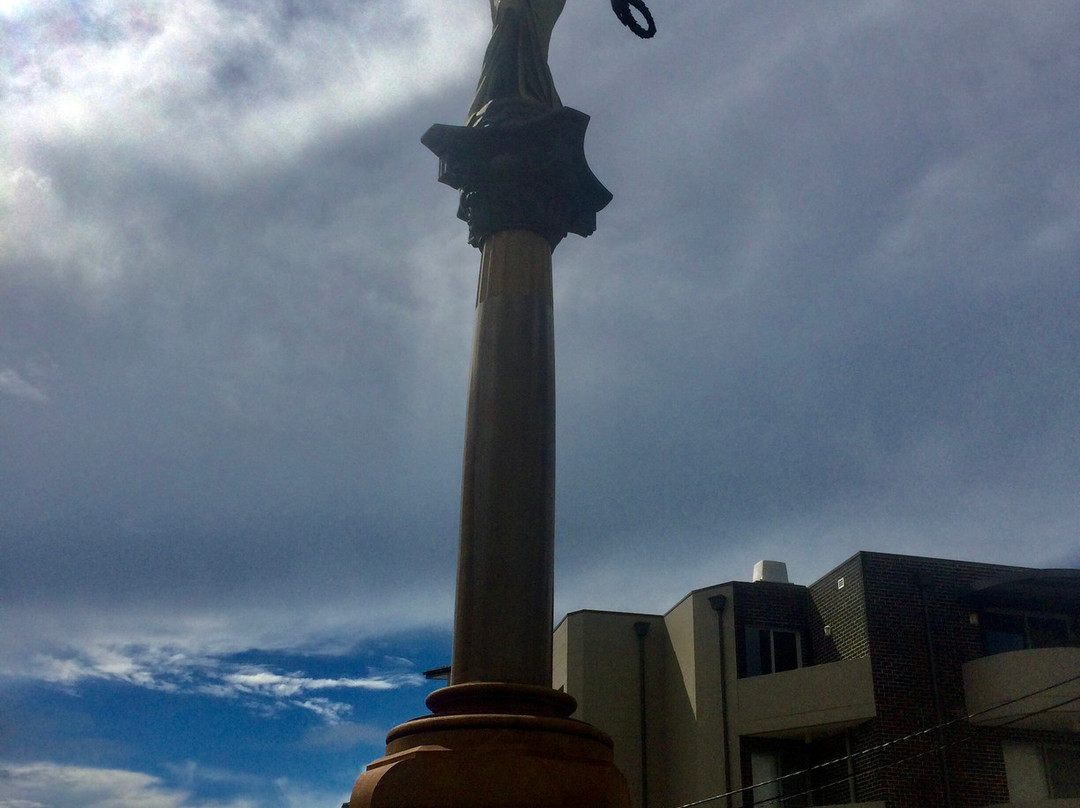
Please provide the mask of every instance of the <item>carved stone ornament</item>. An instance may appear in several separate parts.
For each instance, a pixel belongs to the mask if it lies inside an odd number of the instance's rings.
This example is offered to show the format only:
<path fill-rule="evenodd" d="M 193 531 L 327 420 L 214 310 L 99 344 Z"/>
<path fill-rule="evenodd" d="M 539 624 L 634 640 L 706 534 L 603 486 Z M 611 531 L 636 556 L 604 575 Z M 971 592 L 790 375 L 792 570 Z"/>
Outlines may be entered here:
<path fill-rule="evenodd" d="M 469 224 L 469 242 L 479 248 L 490 234 L 509 229 L 527 229 L 541 234 L 554 248 L 569 232 L 588 237 L 596 228 L 596 213 L 610 202 L 612 196 L 589 169 L 584 154 L 584 135 L 590 117 L 561 105 L 547 62 L 551 33 L 566 0 L 489 0 L 493 28 L 475 95 L 464 127 L 436 124 L 426 132 L 421 141 L 440 158 L 439 181 L 462 192 L 458 216 Z M 612 0 L 620 20 L 630 12 L 622 6 L 640 0 Z"/>
<path fill-rule="evenodd" d="M 440 158 L 439 181 L 462 192 L 458 216 L 469 224 L 469 243 L 480 248 L 486 237 L 503 229 L 528 229 L 543 235 L 554 248 L 569 232 L 586 237 L 596 230 L 596 213 L 609 203 L 613 197 L 589 169 L 584 152 L 584 137 L 590 116 L 568 107 L 547 110 L 512 99 L 488 102 L 485 125 L 468 127 L 439 124 L 431 126 L 420 140 Z"/>

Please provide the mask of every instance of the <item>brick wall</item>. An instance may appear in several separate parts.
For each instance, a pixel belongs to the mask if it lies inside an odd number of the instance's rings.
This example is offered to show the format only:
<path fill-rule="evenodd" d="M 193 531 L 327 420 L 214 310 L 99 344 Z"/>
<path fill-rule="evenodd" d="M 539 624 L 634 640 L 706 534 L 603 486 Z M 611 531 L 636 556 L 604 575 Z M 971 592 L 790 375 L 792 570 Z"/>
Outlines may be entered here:
<path fill-rule="evenodd" d="M 876 553 L 858 553 L 808 588 L 809 602 L 808 626 L 815 662 L 822 663 L 868 655 L 872 657 L 878 718 L 851 731 L 851 746 L 854 751 L 884 748 L 855 758 L 857 795 L 860 800 L 884 800 L 890 808 L 916 808 L 946 805 L 944 768 L 948 774 L 949 797 L 954 808 L 975 808 L 1009 800 L 1001 750 L 1002 731 L 968 725 L 965 720 L 936 731 L 932 727 L 965 716 L 962 664 L 983 655 L 980 629 L 968 619 L 974 609 L 963 597 L 975 582 L 1009 576 L 1021 568 Z M 931 656 L 937 676 L 938 709 L 931 673 Z M 930 628 L 931 646 L 927 641 L 927 620 Z"/>
<path fill-rule="evenodd" d="M 803 665 L 812 664 L 813 658 L 812 644 L 808 640 L 806 628 L 808 624 L 809 602 L 806 587 L 799 585 L 760 581 L 756 582 L 732 582 L 732 598 L 735 630 L 734 634 L 740 677 L 745 675 L 745 626 L 798 629 L 802 635 Z"/>
<path fill-rule="evenodd" d="M 734 584 L 735 636 L 740 660 L 745 656 L 744 626 L 805 627 L 803 649 L 805 664 L 820 664 L 869 655 L 872 659 L 877 718 L 848 731 L 853 760 L 858 801 L 883 800 L 889 808 L 920 808 L 946 806 L 946 788 L 952 808 L 977 808 L 1009 801 L 1001 744 L 1002 738 L 1060 739 L 1064 737 L 973 726 L 963 720 L 966 710 L 961 666 L 983 655 L 981 631 L 969 618 L 977 609 L 965 599 L 973 584 L 1023 571 L 1016 567 L 864 552 L 857 554 L 808 587 L 759 582 Z M 815 781 L 819 796 L 841 801 L 847 786 L 835 769 Z M 808 752 L 815 763 L 838 758 L 839 741 L 815 743 Z M 937 728 L 938 723 L 956 721 L 949 726 Z"/>
<path fill-rule="evenodd" d="M 999 739 L 993 731 L 971 726 L 963 721 L 939 730 L 923 732 L 939 723 L 931 666 L 936 670 L 941 721 L 948 722 L 966 715 L 961 665 L 982 655 L 981 632 L 968 618 L 973 609 L 963 598 L 974 582 L 1012 574 L 1017 568 L 875 553 L 861 553 L 867 631 L 873 664 L 878 715 L 873 724 L 880 743 L 918 733 L 915 737 L 893 744 L 884 750 L 880 780 L 890 808 L 946 805 L 946 782 L 941 769 L 947 771 L 949 794 L 953 808 L 975 808 L 1009 800 Z M 930 629 L 930 644 L 927 638 L 927 621 Z"/>
<path fill-rule="evenodd" d="M 869 654 L 869 638 L 866 623 L 861 555 L 856 555 L 839 566 L 808 588 L 809 600 L 809 626 L 815 663 L 820 664 L 853 658 L 864 657 Z M 826 637 L 825 626 L 830 626 L 830 635 Z"/>
<path fill-rule="evenodd" d="M 857 554 L 808 587 L 809 604 L 809 623 L 815 662 L 822 664 L 846 659 L 864 657 L 870 655 L 870 641 L 865 603 L 865 587 L 861 554 Z M 883 740 L 875 721 L 850 729 L 850 749 L 857 755 L 851 760 L 855 775 L 856 799 L 864 801 L 885 799 L 886 787 L 882 767 L 884 755 L 875 749 Z"/>

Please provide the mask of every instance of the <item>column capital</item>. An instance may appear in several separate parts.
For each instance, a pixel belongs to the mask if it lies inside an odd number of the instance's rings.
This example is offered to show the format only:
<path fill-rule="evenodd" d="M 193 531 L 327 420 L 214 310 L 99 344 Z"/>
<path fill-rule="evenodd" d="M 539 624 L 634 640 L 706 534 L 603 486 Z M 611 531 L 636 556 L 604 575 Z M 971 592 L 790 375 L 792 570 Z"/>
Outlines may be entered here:
<path fill-rule="evenodd" d="M 469 127 L 434 124 L 423 136 L 420 141 L 439 157 L 439 181 L 461 192 L 458 216 L 469 224 L 469 243 L 479 248 L 490 234 L 509 229 L 529 229 L 545 237 L 553 248 L 570 232 L 586 237 L 596 230 L 596 213 L 609 203 L 612 196 L 589 169 L 584 152 L 584 136 L 590 117 L 579 111 L 564 107 L 539 114 L 498 116 L 489 114 L 483 124 Z"/>

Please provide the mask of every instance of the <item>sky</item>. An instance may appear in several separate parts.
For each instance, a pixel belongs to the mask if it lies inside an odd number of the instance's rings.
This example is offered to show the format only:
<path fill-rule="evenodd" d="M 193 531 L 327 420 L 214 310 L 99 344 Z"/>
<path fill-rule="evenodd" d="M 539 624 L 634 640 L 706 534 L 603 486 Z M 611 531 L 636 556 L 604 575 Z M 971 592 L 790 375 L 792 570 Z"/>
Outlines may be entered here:
<path fill-rule="evenodd" d="M 484 0 L 0 0 L 0 808 L 298 808 L 339 806 L 392 725 L 424 712 L 425 669 L 448 664 L 472 313 L 479 257 L 420 137 L 430 124 L 464 121 L 491 25 Z M 554 32 L 549 61 L 562 102 L 592 116 L 585 147 L 592 170 L 614 195 L 591 238 L 568 237 L 554 252 L 557 388 L 556 617 L 584 607 L 662 613 L 693 588 L 749 577 L 758 559 L 784 560 L 794 583 L 810 583 L 861 549 L 1041 567 L 1080 566 L 1080 6 L 1073 0 L 691 0 L 651 0 L 658 35 L 637 40 L 600 0 L 570 0 Z"/>

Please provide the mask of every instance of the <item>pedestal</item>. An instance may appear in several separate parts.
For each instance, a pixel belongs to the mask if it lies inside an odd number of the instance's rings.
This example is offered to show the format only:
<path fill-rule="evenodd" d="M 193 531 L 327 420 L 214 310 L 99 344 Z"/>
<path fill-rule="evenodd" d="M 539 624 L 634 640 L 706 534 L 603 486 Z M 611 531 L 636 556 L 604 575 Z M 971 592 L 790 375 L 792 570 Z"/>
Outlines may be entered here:
<path fill-rule="evenodd" d="M 611 739 L 592 726 L 566 717 L 574 708 L 573 698 L 549 689 L 522 685 L 487 683 L 452 686 L 431 694 L 427 703 L 436 715 L 407 722 L 388 734 L 386 756 L 369 764 L 355 783 L 350 802 L 352 808 L 629 808 L 629 796 L 625 780 L 613 764 Z"/>

